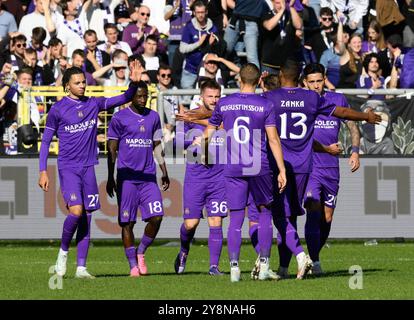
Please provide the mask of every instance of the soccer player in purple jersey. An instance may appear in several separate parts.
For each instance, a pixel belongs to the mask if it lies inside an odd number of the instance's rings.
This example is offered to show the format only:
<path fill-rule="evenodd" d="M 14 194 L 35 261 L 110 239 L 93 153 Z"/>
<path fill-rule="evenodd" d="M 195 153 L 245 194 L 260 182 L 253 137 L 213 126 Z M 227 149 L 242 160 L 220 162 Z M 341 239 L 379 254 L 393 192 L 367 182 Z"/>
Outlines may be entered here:
<path fill-rule="evenodd" d="M 269 267 L 269 262 L 272 240 L 272 218 L 270 208 L 273 201 L 272 192 L 272 177 L 267 155 L 266 136 L 279 170 L 277 177 L 278 188 L 281 193 L 284 189 L 286 184 L 285 170 L 280 142 L 276 128 L 274 106 L 269 101 L 254 93 L 260 78 L 260 71 L 254 64 L 248 63 L 241 68 L 240 75 L 240 93 L 236 93 L 220 99 L 215 109 L 204 134 L 205 138 L 209 139 L 217 128 L 222 124 L 227 133 L 227 160 L 224 171 L 227 205 L 230 211 L 230 222 L 228 230 L 228 248 L 231 270 L 231 281 L 236 282 L 240 280 L 239 258 L 241 243 L 241 231 L 245 214 L 245 208 L 248 203 L 249 192 L 251 192 L 255 203 L 259 210 L 258 240 L 260 249 L 260 266 L 259 279 L 264 280 L 274 278 Z"/>
<path fill-rule="evenodd" d="M 145 253 L 156 237 L 164 214 L 160 190 L 157 184 L 156 175 L 155 157 L 162 172 L 161 182 L 163 191 L 167 190 L 170 183 L 161 145 L 162 131 L 158 113 L 145 107 L 148 99 L 148 88 L 144 82 L 140 81 L 135 95 L 130 106 L 116 113 L 110 123 L 108 133 L 108 172 L 107 193 L 112 198 L 116 190 L 118 205 L 118 222 L 122 229 L 122 238 L 126 255 L 130 268 L 130 277 L 137 277 L 147 274 L 147 267 L 145 261 Z M 147 223 L 142 237 L 139 246 L 135 249 L 133 228 L 136 222 L 138 207 L 141 213 L 141 219 Z M 117 182 L 114 178 L 114 166 L 118 156 L 117 173 Z"/>
<path fill-rule="evenodd" d="M 303 202 L 305 189 L 312 167 L 312 144 L 315 120 L 318 115 L 335 116 L 339 118 L 351 120 L 364 120 L 370 123 L 379 123 L 382 118 L 371 111 L 367 113 L 357 112 L 352 109 L 325 103 L 325 98 L 312 91 L 304 89 L 298 87 L 299 69 L 298 65 L 292 61 L 288 61 L 281 69 L 280 76 L 282 88 L 266 92 L 265 97 L 275 105 L 277 126 L 279 130 L 285 162 L 288 182 L 285 192 L 280 195 L 275 195 L 275 204 L 273 208 L 273 214 L 274 222 L 278 230 L 278 244 L 280 263 L 278 274 L 280 278 L 288 278 L 288 268 L 292 253 L 296 256 L 298 266 L 297 279 L 302 279 L 311 267 L 312 261 L 304 252 L 297 233 L 297 216 L 304 215 Z"/>
<path fill-rule="evenodd" d="M 208 164 L 203 164 L 201 158 L 202 153 L 199 145 L 192 144 L 194 139 L 200 140 L 206 127 L 208 124 L 208 120 L 197 120 L 193 122 L 186 121 L 184 124 L 184 131 L 176 131 L 176 140 L 182 140 L 186 149 L 186 172 L 184 180 L 183 193 L 184 222 L 181 226 L 180 231 L 181 249 L 176 258 L 174 267 L 177 274 L 181 274 L 184 272 L 187 258 L 192 240 L 203 215 L 203 207 L 207 212 L 207 220 L 209 227 L 209 232 L 208 245 L 210 256 L 210 261 L 209 274 L 214 276 L 223 274 L 218 268 L 223 242 L 222 219 L 227 216 L 227 207 L 225 199 L 225 187 L 223 179 L 224 164 L 226 151 L 224 145 L 226 138 L 225 130 L 218 130 L 211 140 L 215 141 L 209 145 L 209 153 L 212 157 Z M 204 108 L 208 110 L 213 111 L 221 95 L 221 86 L 214 80 L 209 79 L 203 82 L 200 88 L 200 92 L 202 104 L 199 108 Z M 178 116 L 178 120 L 188 120 L 187 118 Z"/>
<path fill-rule="evenodd" d="M 97 150 L 97 127 L 98 113 L 124 104 L 131 101 L 137 87 L 135 82 L 139 81 L 142 70 L 135 61 L 131 75 L 132 83 L 124 94 L 112 98 L 94 97 L 85 97 L 86 82 L 84 72 L 80 69 L 75 67 L 69 68 L 64 74 L 62 82 L 64 90 L 68 95 L 53 105 L 48 114 L 40 152 L 39 167 L 40 165 L 39 185 L 44 191 L 48 191 L 49 181 L 47 170 L 47 161 L 50 143 L 54 135 L 58 135 L 59 143 L 58 168 L 62 194 L 69 212 L 64 222 L 60 249 L 55 267 L 56 273 L 60 276 L 65 276 L 67 257 L 70 243 L 76 230 L 77 254 L 77 263 L 76 278 L 93 278 L 86 269 L 86 263 L 89 246 L 91 213 L 100 208 L 98 188 L 95 175 L 94 166 L 98 163 Z"/>
<path fill-rule="evenodd" d="M 312 263 L 311 273 L 315 275 L 322 275 L 322 269 L 320 264 L 319 255 L 329 235 L 339 187 L 339 181 L 340 177 L 338 157 L 327 153 L 314 152 L 312 157 L 313 161 L 313 166 L 305 192 L 305 208 L 307 209 L 305 229 L 305 236 L 308 250 Z M 320 64 L 314 63 L 306 66 L 304 70 L 304 82 L 307 88 L 314 91 L 325 98 L 325 103 L 343 106 L 348 106 L 348 102 L 343 94 L 326 91 L 324 90 L 325 76 L 325 68 Z M 341 120 L 333 116 L 318 115 L 315 122 L 314 129 L 314 139 L 323 144 L 328 145 L 337 143 L 341 124 Z M 358 128 L 354 121 L 347 121 L 346 124 L 350 132 L 352 143 L 352 153 L 349 160 L 351 172 L 355 172 L 360 167 L 359 154 L 359 150 L 360 136 Z"/>

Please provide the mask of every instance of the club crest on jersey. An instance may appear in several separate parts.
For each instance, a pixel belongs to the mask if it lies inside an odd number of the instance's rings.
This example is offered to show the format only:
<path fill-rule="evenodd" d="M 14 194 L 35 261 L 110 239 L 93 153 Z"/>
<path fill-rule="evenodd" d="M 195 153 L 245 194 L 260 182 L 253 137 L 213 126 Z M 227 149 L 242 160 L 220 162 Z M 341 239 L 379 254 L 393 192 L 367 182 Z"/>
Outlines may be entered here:
<path fill-rule="evenodd" d="M 185 208 L 184 213 L 184 214 L 188 215 L 190 212 L 189 208 Z"/>
<path fill-rule="evenodd" d="M 308 191 L 306 195 L 307 198 L 312 198 L 313 195 L 311 191 Z"/>
<path fill-rule="evenodd" d="M 77 199 L 75 192 L 74 194 L 73 192 L 70 196 L 70 200 L 72 201 L 76 201 Z"/>
<path fill-rule="evenodd" d="M 78 111 L 78 116 L 79 118 L 83 118 L 84 116 L 83 111 L 81 110 Z"/>
<path fill-rule="evenodd" d="M 144 125 L 140 125 L 139 129 L 141 133 L 142 132 L 145 132 L 145 128 Z"/>
<path fill-rule="evenodd" d="M 123 212 L 123 216 L 126 217 L 130 216 L 129 215 L 129 214 L 128 210 L 124 210 Z"/>

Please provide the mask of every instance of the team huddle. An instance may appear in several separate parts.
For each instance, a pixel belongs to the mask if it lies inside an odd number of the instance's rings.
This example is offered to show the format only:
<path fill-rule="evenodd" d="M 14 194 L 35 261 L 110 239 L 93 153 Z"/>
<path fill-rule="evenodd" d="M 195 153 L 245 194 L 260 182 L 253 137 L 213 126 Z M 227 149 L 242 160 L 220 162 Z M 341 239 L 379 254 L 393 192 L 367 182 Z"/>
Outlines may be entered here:
<path fill-rule="evenodd" d="M 177 274 L 184 273 L 191 242 L 206 209 L 209 228 L 208 246 L 210 257 L 209 275 L 220 276 L 219 263 L 223 241 L 222 220 L 229 215 L 227 235 L 228 254 L 230 262 L 230 281 L 235 282 L 240 280 L 239 258 L 242 238 L 241 232 L 247 209 L 250 239 L 258 257 L 251 274 L 251 278 L 262 280 L 287 278 L 292 253 L 296 256 L 298 265 L 297 278 L 302 279 L 310 272 L 316 275 L 323 273 L 318 255 L 329 234 L 339 186 L 339 162 L 336 155 L 341 151 L 337 143 L 341 120 L 346 118 L 352 139 L 351 172 L 359 168 L 359 132 L 353 120 L 379 124 L 382 118 L 370 111 L 363 113 L 350 109 L 343 94 L 324 91 L 325 71 L 320 64 L 309 64 L 303 71 L 303 88 L 298 86 L 301 71 L 298 65 L 288 61 L 281 69 L 276 87 L 272 81 L 264 81 L 255 64 L 245 64 L 240 71 L 240 92 L 221 98 L 221 87 L 213 80 L 206 80 L 200 87 L 202 105 L 189 116 L 179 113 L 176 119 L 184 121 L 184 126 L 177 127 L 175 144 L 183 145 L 186 152 L 186 170 L 183 189 L 183 223 L 180 229 L 181 248 L 173 265 Z M 54 134 L 59 136 L 58 167 L 62 193 L 70 213 L 63 224 L 62 240 L 55 268 L 56 273 L 61 276 L 65 275 L 69 245 L 75 233 L 78 248 L 76 278 L 94 278 L 86 269 L 86 260 L 89 246 L 91 213 L 100 208 L 98 191 L 94 169 L 97 159 L 96 129 L 98 113 L 132 101 L 130 106 L 114 114 L 108 129 L 108 171 L 107 194 L 112 197 L 116 194 L 118 203 L 118 220 L 122 230 L 122 239 L 132 278 L 148 273 L 144 254 L 155 238 L 161 225 L 164 212 L 161 193 L 157 184 L 155 158 L 162 172 L 162 191 L 168 190 L 170 183 L 162 149 L 162 133 L 159 114 L 145 107 L 148 96 L 147 84 L 140 82 L 140 67 L 134 63 L 131 72 L 132 83 L 123 95 L 111 98 L 84 97 L 86 82 L 82 70 L 75 67 L 65 71 L 63 86 L 68 95 L 53 105 L 49 112 L 40 153 L 40 172 L 39 185 L 44 191 L 48 191 L 47 160 L 49 146 Z M 273 235 L 273 223 L 278 231 L 279 268 L 276 273 L 269 266 Z M 138 248 L 135 244 L 133 228 L 136 221 L 138 208 L 146 226 Z M 305 235 L 309 256 L 304 251 L 297 232 L 297 217 L 306 213 Z M 260 83 L 265 92 L 259 95 L 254 92 Z M 115 163 L 117 163 L 117 175 L 115 180 Z"/>

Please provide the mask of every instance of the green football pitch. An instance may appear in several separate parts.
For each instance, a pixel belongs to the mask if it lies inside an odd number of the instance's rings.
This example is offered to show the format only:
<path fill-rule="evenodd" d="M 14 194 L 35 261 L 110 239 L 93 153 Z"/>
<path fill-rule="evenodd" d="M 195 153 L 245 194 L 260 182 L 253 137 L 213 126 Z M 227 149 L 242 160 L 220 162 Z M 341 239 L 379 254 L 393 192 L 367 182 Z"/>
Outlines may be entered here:
<path fill-rule="evenodd" d="M 344 242 L 334 241 L 322 251 L 321 259 L 325 275 L 318 278 L 309 277 L 301 281 L 295 279 L 296 262 L 293 258 L 290 268 L 291 278 L 283 281 L 254 281 L 250 279 L 250 272 L 256 258 L 253 248 L 246 242 L 242 247 L 240 265 L 242 272 L 242 282 L 230 283 L 229 268 L 227 260 L 227 246 L 224 247 L 221 259 L 221 268 L 226 274 L 220 277 L 208 276 L 208 248 L 205 242 L 197 241 L 191 248 L 185 273 L 179 276 L 174 273 L 173 263 L 179 249 L 177 241 L 159 241 L 146 252 L 146 259 L 150 275 L 130 279 L 128 275 L 129 268 L 120 242 L 94 241 L 89 253 L 88 270 L 97 277 L 93 280 L 75 279 L 76 250 L 70 251 L 67 274 L 61 283 L 48 272 L 54 264 L 58 250 L 58 242 L 0 242 L 0 299 L 148 299 L 152 300 L 163 299 L 185 300 L 190 299 L 239 299 L 243 300 L 266 299 L 276 300 L 283 299 L 414 299 L 414 242 L 396 243 L 382 240 L 375 246 L 364 246 L 363 240 Z M 276 270 L 278 258 L 276 246 L 274 246 L 271 267 Z M 359 271 L 353 275 L 350 268 Z"/>

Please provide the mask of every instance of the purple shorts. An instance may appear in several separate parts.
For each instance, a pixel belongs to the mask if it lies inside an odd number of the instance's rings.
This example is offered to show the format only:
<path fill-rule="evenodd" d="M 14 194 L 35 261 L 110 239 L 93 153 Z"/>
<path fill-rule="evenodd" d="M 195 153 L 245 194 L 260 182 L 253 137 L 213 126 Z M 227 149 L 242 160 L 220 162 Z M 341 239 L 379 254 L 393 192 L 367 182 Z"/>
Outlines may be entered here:
<path fill-rule="evenodd" d="M 305 194 L 305 203 L 308 201 L 316 201 L 318 202 L 323 201 L 325 206 L 332 208 L 336 208 L 336 202 L 339 189 L 339 168 L 320 168 L 314 167 L 312 172 L 310 175 Z"/>
<path fill-rule="evenodd" d="M 305 211 L 303 207 L 305 189 L 307 185 L 309 174 L 306 173 L 302 174 L 300 173 L 296 174 L 287 172 L 287 185 L 285 191 L 281 194 L 275 194 L 275 202 L 272 208 L 273 215 L 276 217 L 285 217 L 305 215 Z"/>
<path fill-rule="evenodd" d="M 249 193 L 248 202 L 247 212 L 248 220 L 251 222 L 259 222 L 259 211 L 255 203 L 251 192 Z"/>
<path fill-rule="evenodd" d="M 137 210 L 140 209 L 142 221 L 146 221 L 155 216 L 163 216 L 164 214 L 161 192 L 156 182 L 150 181 L 138 181 L 120 180 L 117 186 L 118 206 L 119 210 L 118 215 L 118 221 L 120 225 L 132 222 L 136 222 L 137 218 Z"/>
<path fill-rule="evenodd" d="M 199 219 L 203 218 L 203 209 L 205 206 L 208 217 L 227 217 L 227 204 L 225 200 L 225 187 L 223 181 L 214 182 L 198 182 L 194 183 L 188 182 L 184 182 L 183 193 L 184 219 Z"/>
<path fill-rule="evenodd" d="M 65 202 L 68 207 L 78 205 L 82 205 L 86 211 L 94 211 L 100 209 L 99 194 L 95 173 L 94 166 L 87 166 L 89 167 L 73 168 L 67 168 L 59 169 L 59 175 L 61 190 Z"/>
<path fill-rule="evenodd" d="M 265 175 L 250 177 L 225 177 L 226 199 L 230 210 L 237 210 L 244 209 L 249 203 L 249 193 L 254 201 L 253 201 L 256 206 L 269 204 L 273 201 L 272 174 Z"/>

